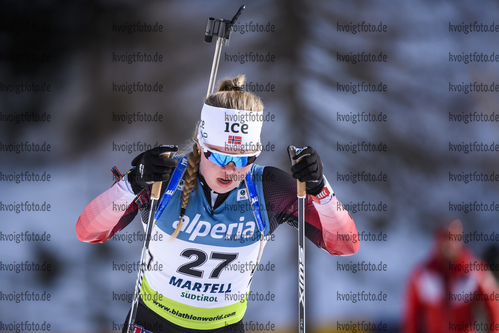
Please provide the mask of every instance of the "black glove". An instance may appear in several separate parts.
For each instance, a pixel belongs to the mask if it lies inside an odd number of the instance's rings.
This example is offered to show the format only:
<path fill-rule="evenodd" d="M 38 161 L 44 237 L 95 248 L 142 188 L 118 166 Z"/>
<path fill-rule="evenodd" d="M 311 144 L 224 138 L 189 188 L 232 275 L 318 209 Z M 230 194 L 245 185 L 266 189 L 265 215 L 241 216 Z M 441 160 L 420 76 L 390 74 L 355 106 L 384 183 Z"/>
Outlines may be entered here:
<path fill-rule="evenodd" d="M 128 179 L 135 194 L 137 194 L 145 188 L 146 186 L 159 181 L 163 182 L 169 180 L 171 175 L 179 162 L 172 158 L 167 157 L 161 154 L 169 153 L 172 155 L 178 151 L 178 147 L 171 145 L 162 145 L 149 150 L 136 156 L 131 163 L 135 167 L 130 173 Z"/>
<path fill-rule="evenodd" d="M 289 157 L 294 161 L 301 159 L 293 165 L 292 164 L 291 170 L 293 178 L 297 179 L 302 182 L 306 182 L 306 190 L 307 194 L 316 195 L 320 193 L 324 187 L 323 172 L 323 167 L 321 159 L 316 151 L 312 147 L 308 146 L 303 148 L 298 154 L 293 157 Z"/>

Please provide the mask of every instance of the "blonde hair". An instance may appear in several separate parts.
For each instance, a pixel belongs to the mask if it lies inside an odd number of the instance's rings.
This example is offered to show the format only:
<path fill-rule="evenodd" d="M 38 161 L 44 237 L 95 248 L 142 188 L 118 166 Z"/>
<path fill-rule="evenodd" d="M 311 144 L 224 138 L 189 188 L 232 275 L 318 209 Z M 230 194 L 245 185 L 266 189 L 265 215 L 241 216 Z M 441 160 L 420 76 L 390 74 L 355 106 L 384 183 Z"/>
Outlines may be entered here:
<path fill-rule="evenodd" d="M 243 74 L 232 78 L 227 78 L 222 81 L 219 86 L 218 91 L 205 98 L 204 103 L 215 107 L 251 111 L 263 111 L 264 107 L 263 103 L 260 98 L 249 92 L 243 91 L 243 86 L 245 78 Z M 179 222 L 175 230 L 170 239 L 170 241 L 174 240 L 180 232 L 187 205 L 192 191 L 196 189 L 197 182 L 196 181 L 199 171 L 199 166 L 201 158 L 201 153 L 198 149 L 197 144 L 197 135 L 198 125 L 197 123 L 192 140 L 192 151 L 188 153 L 187 157 L 188 163 L 184 176 L 184 188 L 181 195 L 181 209 Z"/>

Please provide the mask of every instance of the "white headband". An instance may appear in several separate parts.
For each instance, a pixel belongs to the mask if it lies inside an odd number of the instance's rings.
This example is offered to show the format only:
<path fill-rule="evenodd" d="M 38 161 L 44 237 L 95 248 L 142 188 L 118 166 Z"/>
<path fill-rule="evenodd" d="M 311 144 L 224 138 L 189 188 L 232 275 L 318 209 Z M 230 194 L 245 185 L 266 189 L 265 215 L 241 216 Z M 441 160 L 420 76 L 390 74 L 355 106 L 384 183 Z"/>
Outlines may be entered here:
<path fill-rule="evenodd" d="M 198 140 L 201 145 L 206 144 L 228 148 L 229 150 L 234 149 L 234 151 L 249 150 L 260 150 L 260 135 L 263 122 L 263 113 L 250 111 L 220 108 L 204 104 L 201 113 L 201 118 L 198 130 Z"/>

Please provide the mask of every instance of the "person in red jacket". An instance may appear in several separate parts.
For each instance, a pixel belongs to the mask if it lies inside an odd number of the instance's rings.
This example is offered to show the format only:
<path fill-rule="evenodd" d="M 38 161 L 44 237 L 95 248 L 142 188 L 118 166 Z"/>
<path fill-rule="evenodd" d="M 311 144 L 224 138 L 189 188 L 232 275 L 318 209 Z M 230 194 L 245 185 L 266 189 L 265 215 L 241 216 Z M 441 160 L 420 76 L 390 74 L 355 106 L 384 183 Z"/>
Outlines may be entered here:
<path fill-rule="evenodd" d="M 499 330 L 499 289 L 490 271 L 492 267 L 474 256 L 470 250 L 465 246 L 463 241 L 467 235 L 463 234 L 463 227 L 460 220 L 454 220 L 447 229 L 441 229 L 436 233 L 434 249 L 429 259 L 414 269 L 409 279 L 405 302 L 405 309 L 402 326 L 402 332 L 407 333 L 423 332 L 428 333 L 457 332 L 494 331 Z"/>

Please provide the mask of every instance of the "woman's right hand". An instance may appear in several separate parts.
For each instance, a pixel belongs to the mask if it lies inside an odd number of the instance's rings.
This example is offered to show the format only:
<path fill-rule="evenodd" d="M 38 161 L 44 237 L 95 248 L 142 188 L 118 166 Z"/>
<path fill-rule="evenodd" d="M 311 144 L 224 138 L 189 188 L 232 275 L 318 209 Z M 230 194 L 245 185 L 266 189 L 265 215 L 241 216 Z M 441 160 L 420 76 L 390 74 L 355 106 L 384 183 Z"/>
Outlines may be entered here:
<path fill-rule="evenodd" d="M 167 156 L 173 156 L 173 153 L 178 152 L 178 147 L 175 145 L 162 145 L 144 152 L 135 157 L 131 163 L 134 167 L 128 175 L 128 179 L 135 194 L 137 194 L 149 185 L 155 182 L 161 182 L 168 181 L 170 177 L 177 165 L 178 161 Z"/>

